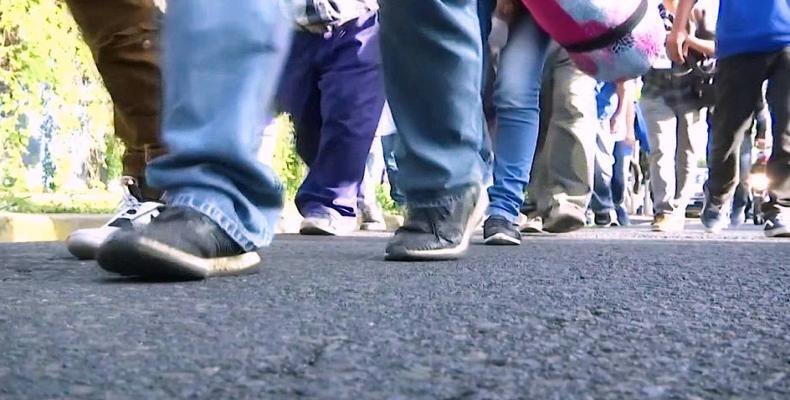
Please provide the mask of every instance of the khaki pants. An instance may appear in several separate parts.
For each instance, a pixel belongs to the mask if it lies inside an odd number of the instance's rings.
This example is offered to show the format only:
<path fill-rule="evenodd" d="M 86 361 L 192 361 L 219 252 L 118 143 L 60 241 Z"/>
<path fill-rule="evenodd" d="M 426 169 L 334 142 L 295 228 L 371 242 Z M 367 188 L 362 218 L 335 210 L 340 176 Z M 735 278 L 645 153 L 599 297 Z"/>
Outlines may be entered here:
<path fill-rule="evenodd" d="M 651 151 L 649 156 L 650 174 L 650 183 L 656 216 L 662 214 L 683 216 L 690 200 L 694 193 L 694 186 L 692 182 L 699 152 L 694 147 L 694 138 L 707 136 L 708 127 L 706 118 L 707 109 L 694 104 L 682 105 L 670 108 L 662 98 L 646 96 L 639 100 L 648 126 L 648 139 Z"/>
<path fill-rule="evenodd" d="M 547 64 L 548 73 L 544 80 L 543 96 L 541 115 L 541 134 L 543 140 L 535 164 L 529 189 L 530 198 L 537 202 L 538 212 L 545 217 L 554 207 L 564 213 L 570 213 L 583 221 L 591 197 L 593 181 L 593 169 L 595 157 L 597 132 L 600 125 L 597 118 L 597 105 L 595 95 L 596 80 L 586 75 L 573 65 L 564 49 L 556 53 L 556 64 Z"/>
<path fill-rule="evenodd" d="M 123 159 L 123 173 L 136 178 L 144 186 L 145 165 L 150 159 L 164 153 L 160 140 L 161 80 L 159 62 L 159 34 L 161 13 L 152 0 L 67 0 L 68 5 L 93 55 L 95 62 L 114 103 L 114 117 L 115 133 L 124 143 L 127 149 Z"/>

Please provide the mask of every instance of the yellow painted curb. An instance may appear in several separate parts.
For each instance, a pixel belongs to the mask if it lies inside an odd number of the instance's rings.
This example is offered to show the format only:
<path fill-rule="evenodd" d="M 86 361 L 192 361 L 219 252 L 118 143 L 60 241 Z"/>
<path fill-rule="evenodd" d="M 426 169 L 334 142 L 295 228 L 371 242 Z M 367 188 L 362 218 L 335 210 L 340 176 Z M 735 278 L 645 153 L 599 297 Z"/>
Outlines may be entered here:
<path fill-rule="evenodd" d="M 85 214 L 34 214 L 0 213 L 0 242 L 29 242 L 52 241 L 62 241 L 73 231 L 77 229 L 100 227 L 112 216 L 108 215 Z"/>

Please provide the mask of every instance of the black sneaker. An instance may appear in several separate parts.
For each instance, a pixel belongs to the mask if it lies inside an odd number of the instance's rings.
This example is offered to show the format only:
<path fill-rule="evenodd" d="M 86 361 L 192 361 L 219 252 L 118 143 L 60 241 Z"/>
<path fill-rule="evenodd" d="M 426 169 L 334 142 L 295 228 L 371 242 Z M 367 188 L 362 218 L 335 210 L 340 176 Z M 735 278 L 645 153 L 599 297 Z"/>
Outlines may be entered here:
<path fill-rule="evenodd" d="M 484 222 L 484 243 L 487 245 L 521 245 L 521 235 L 516 225 L 505 218 L 497 215 L 492 215 Z"/>
<path fill-rule="evenodd" d="M 476 185 L 467 189 L 459 198 L 444 206 L 416 208 L 409 208 L 404 225 L 395 232 L 386 249 L 385 259 L 395 261 L 440 260 L 447 260 L 458 259 L 464 255 L 469 246 L 471 235 L 480 222 L 487 206 L 487 197 L 481 187 Z"/>
<path fill-rule="evenodd" d="M 97 253 L 97 261 L 100 267 L 108 271 L 127 276 L 135 276 L 158 279 L 204 279 L 212 276 L 233 275 L 256 271 L 261 260 L 256 252 L 246 252 L 238 245 L 217 225 L 207 217 L 197 211 L 184 207 L 172 207 L 166 209 L 148 225 L 128 230 L 120 230 L 111 236 L 102 244 Z"/>
<path fill-rule="evenodd" d="M 611 212 L 599 213 L 595 213 L 594 218 L 594 222 L 596 226 L 601 227 L 607 228 L 612 227 L 616 227 L 620 226 L 619 222 L 616 218 L 616 214 L 613 209 Z M 615 214 L 615 216 L 611 215 Z"/>

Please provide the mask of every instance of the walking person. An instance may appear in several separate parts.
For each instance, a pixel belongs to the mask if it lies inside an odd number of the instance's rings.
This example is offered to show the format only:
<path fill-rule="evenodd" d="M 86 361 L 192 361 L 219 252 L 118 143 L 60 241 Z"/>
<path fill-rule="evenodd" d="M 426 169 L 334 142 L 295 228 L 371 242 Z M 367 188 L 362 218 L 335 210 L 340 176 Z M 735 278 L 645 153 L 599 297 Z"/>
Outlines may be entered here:
<path fill-rule="evenodd" d="M 540 114 L 540 134 L 542 140 L 528 188 L 530 201 L 535 203 L 534 215 L 540 216 L 540 229 L 553 233 L 567 233 L 583 228 L 586 223 L 586 213 L 592 194 L 597 130 L 590 128 L 599 126 L 595 93 L 598 82 L 578 69 L 571 61 L 567 51 L 552 45 L 544 76 Z"/>
<path fill-rule="evenodd" d="M 647 121 L 648 129 L 648 138 L 651 150 L 649 157 L 650 173 L 650 184 L 654 205 L 654 217 L 651 229 L 660 232 L 676 232 L 684 230 L 686 209 L 695 189 L 691 183 L 700 152 L 696 145 L 698 138 L 707 136 L 707 105 L 693 89 L 696 83 L 695 75 L 688 72 L 688 67 L 678 64 L 674 64 L 666 57 L 657 62 L 654 66 L 643 78 L 644 83 L 640 103 Z M 664 4 L 668 13 L 673 15 L 677 6 L 677 0 L 665 0 Z M 712 53 L 713 42 L 709 41 L 704 43 L 710 47 L 707 52 Z M 694 38 L 695 45 L 703 39 Z M 695 19 L 695 27 L 700 28 Z"/>
<path fill-rule="evenodd" d="M 93 259 L 100 244 L 112 233 L 120 229 L 147 223 L 158 214 L 161 203 L 161 191 L 153 188 L 146 179 L 145 168 L 148 162 L 165 152 L 160 140 L 161 79 L 159 55 L 159 38 L 162 13 L 153 0 L 127 1 L 85 0 L 66 0 L 67 4 L 95 60 L 98 70 L 113 101 L 114 121 L 114 133 L 124 144 L 126 150 L 122 158 L 122 175 L 123 200 L 114 216 L 102 227 L 76 230 L 70 234 L 66 240 L 67 250 L 80 259 Z"/>
<path fill-rule="evenodd" d="M 629 81 L 615 83 L 611 82 L 600 82 L 596 88 L 596 101 L 598 108 L 599 129 L 597 136 L 597 150 L 595 155 L 593 189 L 590 207 L 594 215 L 595 226 L 606 227 L 628 225 L 628 215 L 623 205 L 625 188 L 625 174 L 628 163 L 626 153 L 627 141 L 633 146 L 635 139 L 633 135 L 633 118 L 628 118 L 630 112 L 632 116 L 635 98 L 634 82 Z"/>
<path fill-rule="evenodd" d="M 762 94 L 763 81 L 768 80 L 767 101 L 772 117 L 773 146 L 767 169 L 771 200 L 762 206 L 766 221 L 764 232 L 767 237 L 790 237 L 790 135 L 790 8 L 786 0 L 770 0 L 758 2 L 746 2 L 735 0 L 721 0 L 718 17 L 716 50 L 719 60 L 716 81 L 717 86 L 709 163 L 709 176 L 706 186 L 706 199 L 701 219 L 708 232 L 717 233 L 730 224 L 728 213 L 738 179 L 740 150 L 744 133 L 751 122 L 754 108 Z M 672 31 L 667 41 L 669 56 L 677 62 L 685 62 L 691 40 L 687 26 L 695 0 L 680 0 Z"/>
<path fill-rule="evenodd" d="M 516 223 L 529 179 L 538 138 L 540 105 L 539 107 L 541 82 L 550 39 L 521 5 L 510 0 L 500 2 L 499 10 L 506 10 L 510 15 L 499 15 L 502 19 L 510 22 L 508 39 L 500 54 L 498 69 L 494 90 L 494 100 L 497 132 L 494 138 L 494 183 L 487 191 L 490 201 L 487 220 L 484 225 L 484 242 L 489 245 L 521 245 L 521 236 Z M 506 7 L 501 3 L 510 3 Z"/>
<path fill-rule="evenodd" d="M 163 76 L 166 83 L 163 112 L 163 138 L 169 153 L 152 161 L 148 166 L 147 177 L 150 184 L 165 191 L 167 206 L 150 224 L 116 232 L 99 249 L 96 260 L 103 269 L 115 273 L 155 278 L 201 279 L 212 276 L 253 272 L 261 261 L 257 250 L 271 242 L 283 203 L 282 186 L 271 168 L 258 162 L 257 154 L 271 101 L 286 57 L 292 32 L 292 19 L 276 1 L 238 0 L 232 6 L 212 0 L 170 0 L 165 20 Z"/>
<path fill-rule="evenodd" d="M 290 53 L 276 98 L 280 109 L 292 116 L 296 134 L 297 152 L 310 169 L 296 195 L 296 205 L 303 218 L 299 233 L 311 235 L 342 235 L 357 229 L 357 204 L 359 184 L 363 177 L 368 156 L 379 122 L 385 99 L 380 63 L 378 7 L 375 0 L 307 0 L 303 6 L 296 6 L 296 28 Z"/>

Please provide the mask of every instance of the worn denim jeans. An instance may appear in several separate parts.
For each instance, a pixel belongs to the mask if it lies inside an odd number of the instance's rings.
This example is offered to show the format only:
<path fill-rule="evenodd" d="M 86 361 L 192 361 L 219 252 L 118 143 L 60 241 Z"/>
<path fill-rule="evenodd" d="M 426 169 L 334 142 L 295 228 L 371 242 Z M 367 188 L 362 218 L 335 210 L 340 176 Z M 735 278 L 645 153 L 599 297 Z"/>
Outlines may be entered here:
<path fill-rule="evenodd" d="M 291 18 L 277 1 L 235 0 L 231 8 L 226 2 L 212 0 L 170 0 L 165 21 L 163 72 L 165 84 L 163 115 L 163 138 L 169 153 L 153 161 L 148 168 L 148 179 L 152 185 L 165 190 L 168 206 L 188 206 L 209 217 L 246 251 L 266 245 L 271 241 L 283 202 L 282 186 L 272 169 L 260 163 L 256 156 L 267 120 L 266 116 L 288 50 L 292 26 Z"/>
<path fill-rule="evenodd" d="M 541 30 L 530 16 L 525 15 L 511 29 L 507 44 L 502 50 L 494 95 L 494 103 L 496 108 L 497 132 L 494 142 L 494 183 L 488 190 L 490 201 L 488 213 L 504 217 L 515 222 L 524 199 L 524 191 L 528 184 L 538 139 L 540 106 L 539 105 L 542 76 L 550 40 L 547 34 Z"/>
<path fill-rule="evenodd" d="M 482 184 L 484 164 L 481 154 L 483 142 L 483 118 L 481 97 L 482 53 L 481 34 L 477 0 L 382 0 L 381 5 L 381 43 L 385 83 L 388 99 L 401 141 L 397 154 L 400 173 L 398 183 L 410 206 L 427 206 L 445 204 L 458 198 L 469 186 Z"/>

